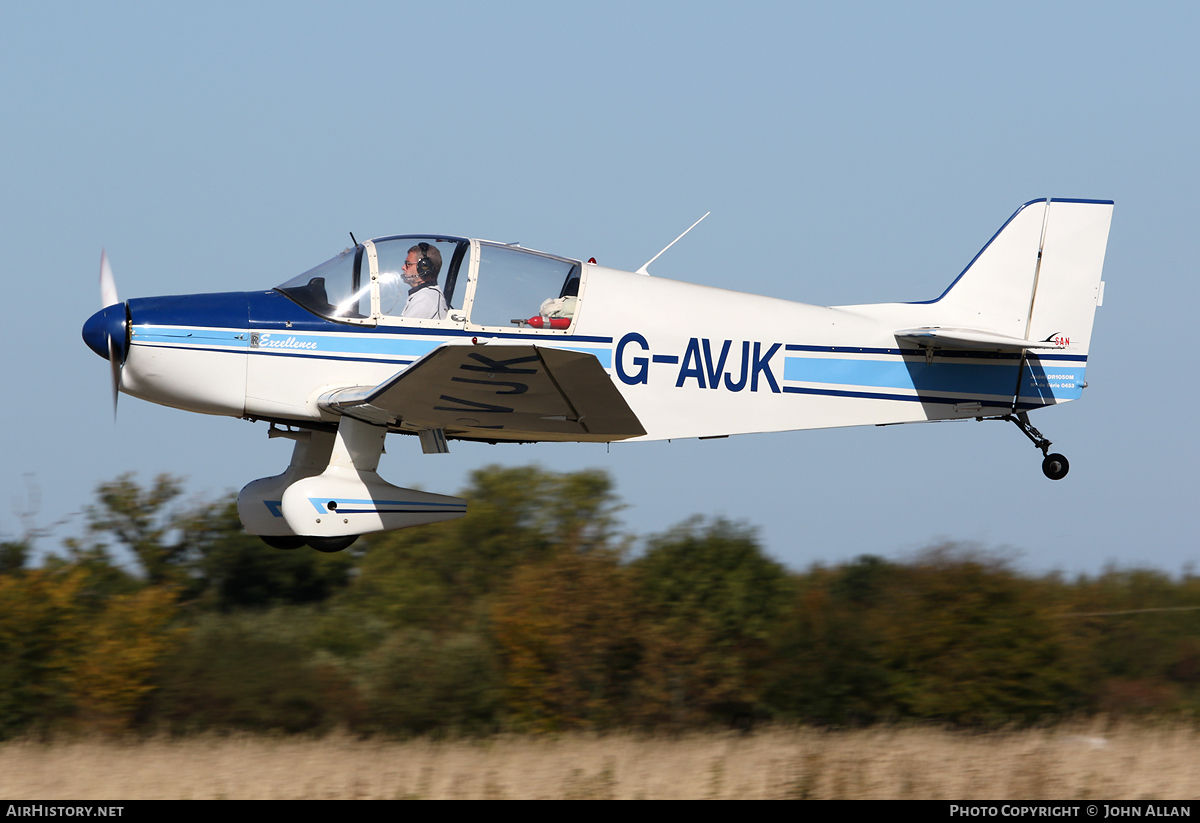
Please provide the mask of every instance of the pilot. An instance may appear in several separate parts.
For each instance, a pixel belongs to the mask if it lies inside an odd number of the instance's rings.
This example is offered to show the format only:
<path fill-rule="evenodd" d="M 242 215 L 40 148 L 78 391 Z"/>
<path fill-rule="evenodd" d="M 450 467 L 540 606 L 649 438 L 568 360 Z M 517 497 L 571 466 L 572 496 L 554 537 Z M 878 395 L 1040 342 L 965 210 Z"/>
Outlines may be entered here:
<path fill-rule="evenodd" d="M 422 241 L 409 249 L 406 261 L 403 265 L 402 279 L 410 289 L 401 316 L 425 319 L 443 319 L 447 316 L 448 308 L 445 298 L 437 282 L 442 264 L 441 254 L 437 247 Z"/>

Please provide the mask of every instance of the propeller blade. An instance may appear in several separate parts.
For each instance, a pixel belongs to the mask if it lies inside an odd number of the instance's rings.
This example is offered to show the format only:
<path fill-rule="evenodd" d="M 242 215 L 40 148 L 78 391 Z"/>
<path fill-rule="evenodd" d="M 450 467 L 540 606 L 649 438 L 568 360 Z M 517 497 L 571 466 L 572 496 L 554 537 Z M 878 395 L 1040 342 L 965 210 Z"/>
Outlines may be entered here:
<path fill-rule="evenodd" d="M 112 387 L 112 395 L 114 422 L 117 418 L 117 410 L 119 387 L 121 375 L 121 369 L 122 365 L 119 360 L 114 342 L 111 336 L 108 339 L 108 348 Z"/>
<path fill-rule="evenodd" d="M 100 285 L 102 308 L 110 306 L 120 302 L 117 292 L 113 275 L 112 270 L 107 258 L 106 251 L 102 249 L 102 253 L 100 275 L 99 281 Z"/>
<path fill-rule="evenodd" d="M 101 263 L 99 280 L 101 296 L 102 309 L 115 305 L 120 303 L 111 266 L 107 257 L 106 250 L 102 249 Z M 122 363 L 123 358 L 118 357 L 117 346 L 110 331 L 105 337 L 107 345 L 108 360 L 110 364 L 114 421 L 117 417 L 117 409 Z"/>

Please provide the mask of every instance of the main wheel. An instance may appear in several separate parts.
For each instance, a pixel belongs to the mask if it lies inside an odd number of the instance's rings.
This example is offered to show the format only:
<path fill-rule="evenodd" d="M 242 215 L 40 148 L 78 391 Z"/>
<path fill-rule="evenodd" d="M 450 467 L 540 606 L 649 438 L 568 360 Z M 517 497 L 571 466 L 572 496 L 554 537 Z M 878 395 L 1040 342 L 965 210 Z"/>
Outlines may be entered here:
<path fill-rule="evenodd" d="M 1052 453 L 1045 458 L 1042 465 L 1042 469 L 1046 477 L 1052 480 L 1059 480 L 1065 477 L 1069 470 L 1069 463 L 1067 459 L 1064 455 L 1056 453 Z"/>
<path fill-rule="evenodd" d="M 259 538 L 269 546 L 276 549 L 285 550 L 292 550 L 300 548 L 305 545 L 305 539 L 298 536 L 289 536 L 285 535 L 277 536 L 268 536 L 264 535 Z"/>
<path fill-rule="evenodd" d="M 340 552 L 354 543 L 357 539 L 359 535 L 352 535 L 340 537 L 322 537 L 312 536 L 304 538 L 308 545 L 315 550 L 326 553 L 333 553 Z"/>

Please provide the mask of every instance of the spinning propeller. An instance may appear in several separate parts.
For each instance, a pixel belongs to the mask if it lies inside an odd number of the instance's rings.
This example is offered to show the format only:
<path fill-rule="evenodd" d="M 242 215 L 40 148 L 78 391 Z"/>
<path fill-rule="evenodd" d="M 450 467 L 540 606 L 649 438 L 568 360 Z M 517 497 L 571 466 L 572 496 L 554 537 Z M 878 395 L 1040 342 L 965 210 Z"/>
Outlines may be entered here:
<path fill-rule="evenodd" d="M 100 286 L 102 309 L 87 320 L 83 328 L 82 336 L 89 348 L 109 361 L 111 370 L 114 420 L 116 416 L 117 401 L 122 367 L 128 354 L 130 330 L 127 305 L 119 300 L 112 271 L 105 252 L 101 253 Z"/>

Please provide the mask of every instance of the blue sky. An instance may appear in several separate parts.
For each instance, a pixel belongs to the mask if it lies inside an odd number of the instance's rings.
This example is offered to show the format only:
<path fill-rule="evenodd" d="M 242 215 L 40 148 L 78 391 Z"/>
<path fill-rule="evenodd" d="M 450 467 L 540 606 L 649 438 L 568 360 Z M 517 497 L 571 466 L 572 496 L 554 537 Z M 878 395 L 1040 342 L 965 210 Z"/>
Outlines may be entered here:
<path fill-rule="evenodd" d="M 98 483 L 129 471 L 186 475 L 190 493 L 208 499 L 284 468 L 289 445 L 266 439 L 266 425 L 194 415 L 123 397 L 118 423 L 112 423 L 106 365 L 82 345 L 79 327 L 98 306 L 99 249 L 107 247 L 122 297 L 268 288 L 341 251 L 348 238 L 431 231 L 498 239 L 634 270 L 707 210 L 713 215 L 654 264 L 654 275 L 827 305 L 935 298 L 1021 202 L 1048 195 L 1116 201 L 1084 399 L 1033 417 L 1073 467 L 1060 484 L 1042 478 L 1039 455 L 1012 425 L 970 422 L 804 432 L 622 446 L 453 444 L 450 456 L 422 455 L 414 438 L 391 438 L 380 472 L 392 482 L 454 493 L 472 469 L 492 462 L 610 470 L 626 503 L 625 527 L 640 534 L 663 530 L 695 513 L 755 524 L 768 551 L 795 568 L 870 552 L 893 557 L 946 538 L 1015 549 L 1027 569 L 1096 572 L 1108 562 L 1178 571 L 1198 559 L 1196 389 L 1190 345 L 1197 303 L 1197 140 L 1200 130 L 1198 11 L 1192 4 L 741 3 L 311 3 L 103 4 L 7 3 L 0 6 L 0 225 L 6 301 L 0 536 L 16 536 L 30 476 L 42 494 L 37 519 L 45 525 L 82 508 Z M 41 545 L 50 549 L 75 527 L 67 524 Z"/>

